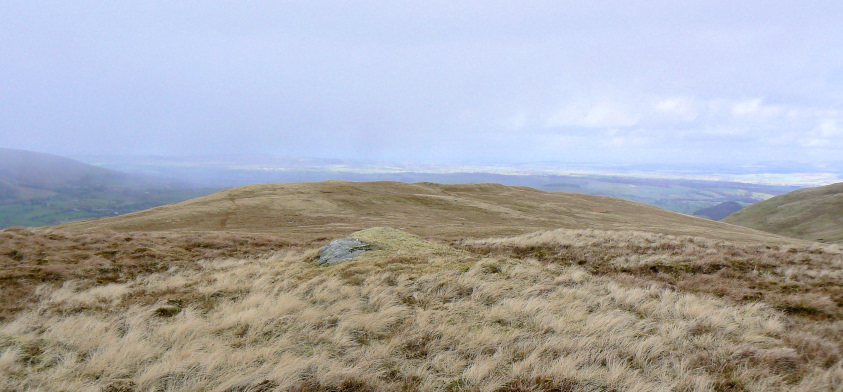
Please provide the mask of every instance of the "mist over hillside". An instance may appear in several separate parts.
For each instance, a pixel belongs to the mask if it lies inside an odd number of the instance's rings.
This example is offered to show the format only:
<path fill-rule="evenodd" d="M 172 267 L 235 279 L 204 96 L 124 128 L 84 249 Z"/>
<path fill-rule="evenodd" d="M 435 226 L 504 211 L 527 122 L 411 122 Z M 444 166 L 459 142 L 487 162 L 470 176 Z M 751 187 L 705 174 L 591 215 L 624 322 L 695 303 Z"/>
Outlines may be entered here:
<path fill-rule="evenodd" d="M 188 199 L 209 193 L 213 190 L 193 188 L 183 181 L 138 174 L 130 174 L 90 165 L 64 157 L 29 151 L 0 148 L 0 227 L 21 226 L 40 226 L 61 223 L 71 220 L 121 214 Z"/>
<path fill-rule="evenodd" d="M 527 186 L 548 191 L 572 192 L 617 197 L 687 214 L 725 202 L 734 201 L 747 205 L 821 181 L 838 178 L 819 167 L 795 163 L 784 165 L 761 164 L 743 167 L 731 165 L 611 165 L 595 163 L 577 163 L 543 162 L 531 164 L 420 164 L 259 155 L 167 156 L 100 156 L 90 155 L 81 157 L 90 163 L 123 171 L 178 178 L 198 186 L 229 187 L 266 183 L 313 182 L 332 180 L 461 183 L 493 182 L 506 185 Z"/>
<path fill-rule="evenodd" d="M 0 227 L 48 225 L 72 220 L 126 213 L 203 195 L 222 188 L 261 183 L 312 182 L 331 180 L 364 181 L 434 182 L 455 184 L 484 182 L 533 187 L 537 189 L 618 197 L 688 214 L 726 202 L 737 202 L 746 205 L 797 189 L 799 185 L 780 185 L 737 181 L 728 175 L 706 175 L 697 168 L 686 167 L 687 173 L 666 172 L 644 166 L 614 167 L 580 164 L 565 170 L 558 169 L 558 164 L 548 163 L 529 166 L 413 165 L 328 159 L 261 156 L 140 157 L 122 156 L 87 156 L 88 164 L 62 157 L 20 150 L 2 149 L 0 153 Z M 779 174 L 779 181 L 787 181 L 789 174 Z M 798 176 L 789 181 L 800 181 Z"/>

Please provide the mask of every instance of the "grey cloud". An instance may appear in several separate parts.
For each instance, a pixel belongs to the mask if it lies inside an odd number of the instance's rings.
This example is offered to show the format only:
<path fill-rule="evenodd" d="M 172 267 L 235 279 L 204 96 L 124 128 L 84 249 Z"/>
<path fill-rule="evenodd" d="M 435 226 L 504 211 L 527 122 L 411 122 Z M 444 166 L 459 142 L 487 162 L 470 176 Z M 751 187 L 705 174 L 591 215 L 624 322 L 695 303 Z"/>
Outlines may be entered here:
<path fill-rule="evenodd" d="M 722 1 L 626 3 L 610 2 L 370 2 L 174 2 L 79 2 L 65 3 L 4 2 L 0 7 L 0 109 L 0 145 L 59 153 L 263 153 L 440 162 L 467 160 L 637 160 L 700 157 L 753 160 L 782 149 L 807 159 L 831 156 L 828 145 L 839 146 L 839 113 L 843 108 L 840 77 L 843 66 L 843 7 L 837 2 L 730 2 Z"/>

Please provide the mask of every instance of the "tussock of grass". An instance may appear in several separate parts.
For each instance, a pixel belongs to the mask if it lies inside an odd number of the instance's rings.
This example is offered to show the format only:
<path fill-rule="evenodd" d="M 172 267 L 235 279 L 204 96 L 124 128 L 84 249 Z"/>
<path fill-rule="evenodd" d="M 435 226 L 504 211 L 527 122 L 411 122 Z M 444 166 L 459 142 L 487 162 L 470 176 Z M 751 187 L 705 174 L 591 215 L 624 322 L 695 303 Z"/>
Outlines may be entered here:
<path fill-rule="evenodd" d="M 550 264 L 581 266 L 591 273 L 638 286 L 658 285 L 692 293 L 711 294 L 737 304 L 765 303 L 782 313 L 791 333 L 785 337 L 803 360 L 833 367 L 843 361 L 843 292 L 843 253 L 838 245 L 820 245 L 788 246 L 740 244 L 697 237 L 677 236 L 631 231 L 569 230 L 561 229 L 505 238 L 466 241 L 462 244 L 466 249 L 480 254 L 531 259 Z"/>
<path fill-rule="evenodd" d="M 436 243 L 424 240 L 417 236 L 398 230 L 388 227 L 375 227 L 355 232 L 349 236 L 374 245 L 379 249 L 390 252 L 420 253 L 435 252 L 443 253 L 454 252 L 452 248 Z"/>
<path fill-rule="evenodd" d="M 798 354 L 786 315 L 760 302 L 742 303 L 672 289 L 656 283 L 620 282 L 587 266 L 478 250 L 506 244 L 472 243 L 473 253 L 446 248 L 391 229 L 377 228 L 355 234 L 382 247 L 379 252 L 331 267 L 318 267 L 309 261 L 316 249 L 291 250 L 260 258 L 234 258 L 197 261 L 199 268 L 175 268 L 96 288 L 68 284 L 60 288 L 42 287 L 37 307 L 0 326 L 0 390 L 196 390 L 219 391 L 325 390 L 607 391 L 708 391 L 712 390 L 797 391 L 839 390 L 843 377 L 841 363 L 824 364 Z"/>
<path fill-rule="evenodd" d="M 449 246 L 425 240 L 415 235 L 387 227 L 376 227 L 352 233 L 350 237 L 355 238 L 372 245 L 374 249 L 356 257 L 363 262 L 370 262 L 384 268 L 390 268 L 395 266 L 395 262 L 399 261 L 397 265 L 416 264 L 416 270 L 441 267 L 441 261 L 446 260 L 452 261 L 460 252 Z M 337 268 L 344 271 L 346 266 L 342 265 Z M 351 265 L 356 265 L 353 261 Z"/>

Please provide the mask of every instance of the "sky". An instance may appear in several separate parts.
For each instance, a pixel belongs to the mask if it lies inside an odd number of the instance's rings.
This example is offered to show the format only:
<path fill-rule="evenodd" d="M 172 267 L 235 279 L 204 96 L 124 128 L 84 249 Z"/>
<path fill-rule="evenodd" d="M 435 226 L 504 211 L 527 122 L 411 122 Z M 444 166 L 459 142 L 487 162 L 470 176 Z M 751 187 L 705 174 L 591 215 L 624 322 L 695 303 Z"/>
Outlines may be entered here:
<path fill-rule="evenodd" d="M 469 163 L 580 162 L 672 164 L 695 163 L 740 164 L 789 161 L 813 163 L 843 161 L 843 2 L 837 1 L 428 1 L 246 1 L 40 2 L 0 1 L 0 146 L 66 155 L 94 154 L 167 155 L 218 154 L 255 154 L 424 163 Z"/>

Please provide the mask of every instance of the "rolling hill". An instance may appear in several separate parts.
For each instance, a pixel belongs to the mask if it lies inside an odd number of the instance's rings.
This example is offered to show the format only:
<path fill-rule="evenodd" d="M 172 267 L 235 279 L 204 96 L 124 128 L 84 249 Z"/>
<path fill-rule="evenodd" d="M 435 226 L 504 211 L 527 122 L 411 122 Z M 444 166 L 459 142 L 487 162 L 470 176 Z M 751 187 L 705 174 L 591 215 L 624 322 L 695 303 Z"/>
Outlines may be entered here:
<path fill-rule="evenodd" d="M 741 210 L 744 206 L 737 202 L 733 201 L 728 201 L 706 208 L 700 209 L 694 212 L 693 215 L 698 216 L 706 217 L 713 220 L 721 220 L 727 216 L 737 211 Z"/>
<path fill-rule="evenodd" d="M 758 169 L 768 168 L 777 174 L 784 169 L 766 164 L 753 167 L 686 166 L 676 173 L 663 167 L 643 165 L 626 165 L 621 167 L 553 162 L 532 166 L 509 166 L 420 165 L 379 162 L 247 154 L 243 155 L 232 154 L 205 156 L 120 156 L 94 155 L 84 157 L 111 169 L 178 179 L 210 187 L 225 188 L 266 183 L 313 182 L 331 180 L 342 180 L 360 182 L 382 181 L 417 182 L 430 182 L 451 184 L 468 183 L 496 183 L 513 186 L 526 186 L 551 192 L 571 192 L 616 197 L 686 214 L 725 202 L 733 201 L 746 205 L 798 189 L 803 186 L 765 184 L 746 182 L 763 178 Z M 743 173 L 742 181 L 729 181 L 720 178 L 739 178 L 732 176 L 738 172 Z M 570 172 L 560 173 L 563 168 L 570 168 Z M 806 171 L 816 170 L 805 166 Z M 780 173 L 778 178 L 788 178 Z M 717 176 L 710 173 L 726 173 Z"/>
<path fill-rule="evenodd" d="M 497 184 L 455 184 L 380 182 L 359 183 L 342 181 L 328 181 L 317 183 L 266 184 L 235 188 L 179 203 L 114 217 L 66 223 L 61 228 L 73 230 L 107 229 L 122 231 L 223 231 L 271 233 L 291 238 L 332 237 L 375 226 L 389 226 L 427 237 L 480 237 L 520 234 L 543 229 L 567 228 L 572 229 L 635 230 L 677 235 L 688 235 L 736 241 L 781 243 L 784 239 L 741 227 L 667 211 L 647 205 L 608 197 L 571 193 L 547 192 L 525 187 L 506 186 Z"/>
<path fill-rule="evenodd" d="M 63 157 L 29 151 L 0 148 L 0 227 L 21 226 L 40 226 L 59 223 L 71 220 L 119 214 L 139 210 L 208 194 L 209 190 L 191 189 L 180 182 L 139 175 L 128 174 L 101 168 Z"/>
<path fill-rule="evenodd" d="M 188 201 L 123 215 L 34 229 L 14 228 L 0 231 L 0 390 L 217 391 L 649 391 L 838 391 L 843 383 L 843 253 L 839 246 L 818 244 L 602 196 L 549 192 L 495 184 L 361 183 L 333 181 L 320 183 L 255 185 L 232 189 Z M 370 249 L 351 260 L 325 266 L 317 263 L 320 246 L 345 236 L 367 243 Z"/>
<path fill-rule="evenodd" d="M 0 148 L 0 182 L 4 183 L 17 189 L 24 198 L 26 191 L 38 192 L 43 191 L 52 192 L 77 188 L 85 186 L 98 185 L 103 186 L 117 184 L 125 184 L 137 178 L 118 172 L 90 165 L 67 158 L 54 155 L 22 150 Z"/>
<path fill-rule="evenodd" d="M 798 190 L 757 203 L 724 218 L 723 222 L 739 225 L 776 234 L 818 242 L 843 244 L 843 182 L 825 186 Z"/>

